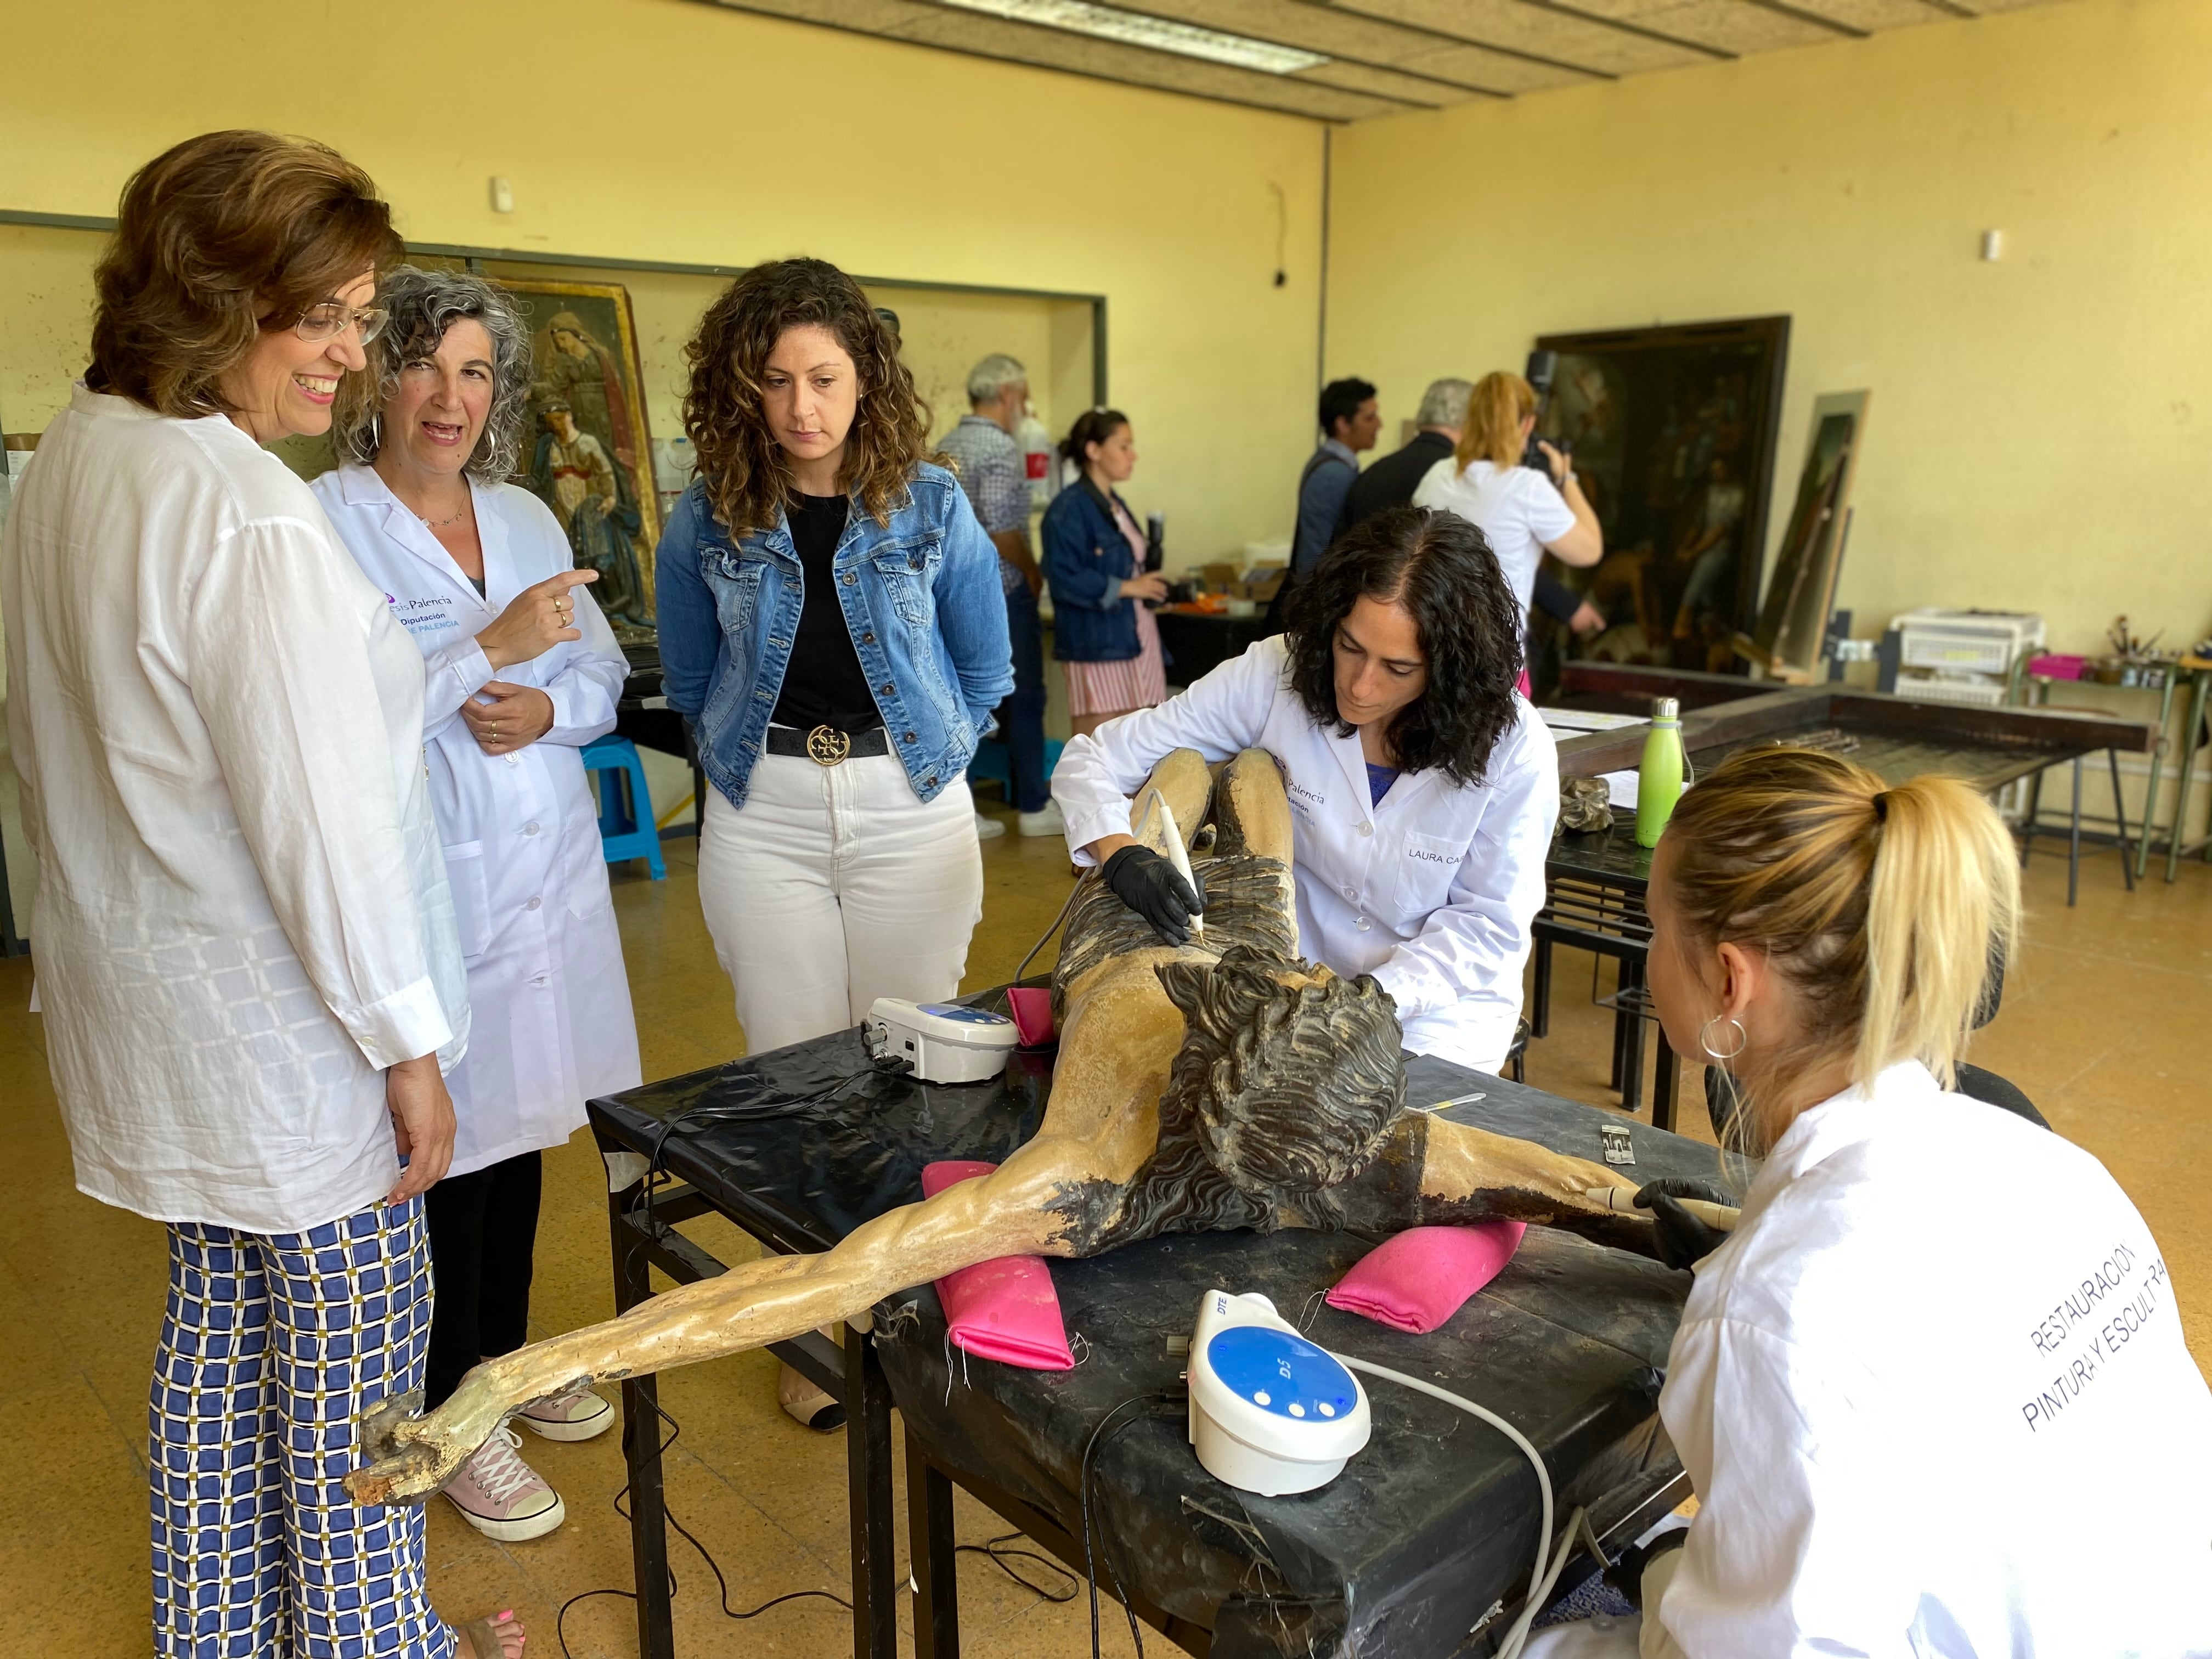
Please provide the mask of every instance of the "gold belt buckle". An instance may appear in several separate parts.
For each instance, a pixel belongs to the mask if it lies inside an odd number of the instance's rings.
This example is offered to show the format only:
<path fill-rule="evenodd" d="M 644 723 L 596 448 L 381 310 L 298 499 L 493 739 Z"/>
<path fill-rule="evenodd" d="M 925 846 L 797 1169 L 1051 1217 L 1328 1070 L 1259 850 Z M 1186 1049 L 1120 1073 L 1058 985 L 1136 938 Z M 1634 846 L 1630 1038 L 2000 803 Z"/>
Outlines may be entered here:
<path fill-rule="evenodd" d="M 808 757 L 823 768 L 833 768 L 848 757 L 851 750 L 851 739 L 848 733 L 822 725 L 810 730 L 805 739 Z"/>

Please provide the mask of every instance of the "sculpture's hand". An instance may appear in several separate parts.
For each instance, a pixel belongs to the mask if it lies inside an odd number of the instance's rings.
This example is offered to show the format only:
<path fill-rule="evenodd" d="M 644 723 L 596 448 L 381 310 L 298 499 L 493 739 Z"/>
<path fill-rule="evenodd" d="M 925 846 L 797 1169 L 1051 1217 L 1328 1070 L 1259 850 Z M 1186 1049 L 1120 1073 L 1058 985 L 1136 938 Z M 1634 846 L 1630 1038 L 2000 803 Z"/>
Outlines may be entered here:
<path fill-rule="evenodd" d="M 511 1406 L 488 1364 L 470 1371 L 453 1395 L 434 1412 L 422 1415 L 420 1390 L 386 1399 L 359 1419 L 359 1451 L 368 1462 L 345 1476 L 344 1486 L 357 1504 L 419 1503 L 434 1495 L 501 1424 Z"/>
<path fill-rule="evenodd" d="M 1190 921 L 1202 913 L 1204 906 L 1202 884 L 1195 892 L 1168 860 L 1142 846 L 1130 845 L 1112 854 L 1103 867 L 1102 875 L 1109 887 L 1149 924 L 1164 943 L 1177 946 L 1189 942 Z"/>
<path fill-rule="evenodd" d="M 1709 1182 L 1680 1178 L 1664 1178 L 1648 1183 L 1637 1192 L 1636 1204 L 1654 1212 L 1660 1259 L 1671 1268 L 1689 1268 L 1720 1247 L 1729 1235 L 1696 1218 L 1676 1200 L 1688 1198 L 1733 1206 L 1735 1196 Z"/>

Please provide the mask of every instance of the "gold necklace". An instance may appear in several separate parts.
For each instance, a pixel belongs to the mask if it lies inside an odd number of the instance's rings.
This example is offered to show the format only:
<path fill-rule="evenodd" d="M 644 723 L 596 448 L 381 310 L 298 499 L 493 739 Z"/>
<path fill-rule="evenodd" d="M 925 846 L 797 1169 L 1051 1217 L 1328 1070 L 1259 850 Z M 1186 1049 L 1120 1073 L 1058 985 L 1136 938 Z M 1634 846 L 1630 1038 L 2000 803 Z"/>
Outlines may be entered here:
<path fill-rule="evenodd" d="M 465 501 L 463 507 L 450 517 L 442 520 L 434 520 L 417 515 L 421 522 L 432 530 L 449 527 L 459 522 L 469 512 L 469 505 Z"/>

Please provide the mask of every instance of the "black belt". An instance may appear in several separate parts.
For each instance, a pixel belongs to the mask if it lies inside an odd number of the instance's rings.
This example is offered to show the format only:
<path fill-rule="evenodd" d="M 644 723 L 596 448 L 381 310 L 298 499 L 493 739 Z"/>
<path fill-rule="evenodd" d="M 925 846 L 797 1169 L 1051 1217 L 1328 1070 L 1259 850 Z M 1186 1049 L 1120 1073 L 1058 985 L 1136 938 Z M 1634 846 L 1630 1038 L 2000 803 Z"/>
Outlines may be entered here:
<path fill-rule="evenodd" d="M 833 767 L 849 758 L 882 756 L 890 752 L 888 735 L 881 725 L 854 734 L 826 725 L 803 731 L 796 727 L 772 725 L 766 730 L 765 748 L 767 754 L 810 758 L 823 767 Z"/>

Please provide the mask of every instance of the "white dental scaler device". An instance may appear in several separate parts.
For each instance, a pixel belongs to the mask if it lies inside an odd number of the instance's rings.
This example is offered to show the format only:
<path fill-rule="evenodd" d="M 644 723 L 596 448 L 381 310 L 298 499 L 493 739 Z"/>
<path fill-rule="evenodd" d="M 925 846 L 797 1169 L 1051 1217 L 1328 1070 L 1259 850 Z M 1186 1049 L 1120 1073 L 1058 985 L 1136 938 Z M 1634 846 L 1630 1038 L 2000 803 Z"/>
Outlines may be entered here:
<path fill-rule="evenodd" d="M 1200 1462 L 1217 1480 L 1265 1497 L 1298 1493 L 1326 1485 L 1369 1442 L 1370 1429 L 1370 1403 L 1357 1377 L 1332 1355 L 1299 1334 L 1263 1295 L 1214 1290 L 1202 1297 L 1190 1352 L 1188 1378 L 1188 1432 Z"/>

